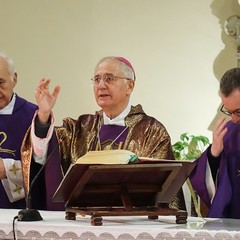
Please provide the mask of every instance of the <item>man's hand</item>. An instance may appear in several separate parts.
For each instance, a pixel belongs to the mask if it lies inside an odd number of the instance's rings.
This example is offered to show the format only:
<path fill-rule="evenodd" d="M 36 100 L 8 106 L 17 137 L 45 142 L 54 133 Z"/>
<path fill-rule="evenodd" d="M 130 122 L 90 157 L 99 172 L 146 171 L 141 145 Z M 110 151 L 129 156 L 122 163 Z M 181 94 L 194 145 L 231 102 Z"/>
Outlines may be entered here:
<path fill-rule="evenodd" d="M 0 179 L 2 179 L 6 178 L 6 172 L 3 162 L 3 161 L 0 157 Z"/>
<path fill-rule="evenodd" d="M 225 117 L 221 117 L 217 122 L 215 128 L 213 132 L 213 140 L 211 148 L 211 153 L 214 157 L 218 157 L 221 153 L 222 152 L 224 147 L 223 143 L 223 139 L 227 131 L 226 125 L 227 121 Z"/>
<path fill-rule="evenodd" d="M 40 123 L 44 124 L 47 123 L 48 120 L 54 106 L 56 102 L 58 94 L 59 94 L 60 90 L 60 86 L 56 86 L 51 94 L 49 91 L 49 87 L 50 81 L 49 79 L 42 79 L 36 89 L 35 93 L 35 97 L 39 108 L 38 115 L 38 116 Z"/>

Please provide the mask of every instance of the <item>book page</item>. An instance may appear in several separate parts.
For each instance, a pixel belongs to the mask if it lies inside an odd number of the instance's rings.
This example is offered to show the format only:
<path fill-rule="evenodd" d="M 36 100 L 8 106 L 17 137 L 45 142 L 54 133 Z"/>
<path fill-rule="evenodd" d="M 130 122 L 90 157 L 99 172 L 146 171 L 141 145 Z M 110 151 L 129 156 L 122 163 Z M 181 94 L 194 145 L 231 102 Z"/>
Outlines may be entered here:
<path fill-rule="evenodd" d="M 137 155 L 130 151 L 121 149 L 119 150 L 109 150 L 95 151 L 91 151 L 87 152 L 84 156 L 80 157 L 76 162 L 76 164 L 128 164 L 128 163 L 133 161 L 138 158 Z"/>

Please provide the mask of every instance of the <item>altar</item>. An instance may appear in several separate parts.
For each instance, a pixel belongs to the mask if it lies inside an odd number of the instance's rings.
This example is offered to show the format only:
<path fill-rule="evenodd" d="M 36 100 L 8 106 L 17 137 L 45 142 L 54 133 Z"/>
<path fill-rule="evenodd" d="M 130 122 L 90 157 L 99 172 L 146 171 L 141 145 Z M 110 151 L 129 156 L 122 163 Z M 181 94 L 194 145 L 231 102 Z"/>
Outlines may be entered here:
<path fill-rule="evenodd" d="M 188 222 L 185 224 L 175 224 L 175 216 L 159 216 L 159 218 L 154 220 L 143 216 L 130 216 L 104 217 L 102 226 L 92 226 L 89 220 L 89 216 L 77 216 L 76 220 L 65 220 L 65 212 L 55 211 L 39 211 L 43 219 L 42 221 L 28 222 L 15 221 L 15 233 L 17 240 L 23 240 L 27 239 L 36 240 L 40 239 L 49 240 L 59 239 L 70 240 L 151 240 L 169 240 L 173 239 L 176 240 L 203 239 L 207 240 L 214 239 L 226 239 L 224 240 L 240 239 L 240 221 L 232 219 L 216 219 L 188 217 Z M 17 216 L 19 210 L 13 209 L 0 209 L 0 239 L 13 239 L 13 220 L 15 216 Z"/>

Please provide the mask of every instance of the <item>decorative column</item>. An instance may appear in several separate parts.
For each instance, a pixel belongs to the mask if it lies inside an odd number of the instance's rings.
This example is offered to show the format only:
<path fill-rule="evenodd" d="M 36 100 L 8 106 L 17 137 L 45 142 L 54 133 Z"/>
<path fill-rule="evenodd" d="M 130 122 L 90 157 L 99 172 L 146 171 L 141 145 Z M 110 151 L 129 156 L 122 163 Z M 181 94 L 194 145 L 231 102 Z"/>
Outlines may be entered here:
<path fill-rule="evenodd" d="M 237 66 L 240 67 L 240 17 L 236 15 L 233 15 L 226 20 L 225 25 L 225 32 L 230 36 L 232 36 L 234 45 L 236 46 L 237 52 L 236 56 L 237 58 Z"/>

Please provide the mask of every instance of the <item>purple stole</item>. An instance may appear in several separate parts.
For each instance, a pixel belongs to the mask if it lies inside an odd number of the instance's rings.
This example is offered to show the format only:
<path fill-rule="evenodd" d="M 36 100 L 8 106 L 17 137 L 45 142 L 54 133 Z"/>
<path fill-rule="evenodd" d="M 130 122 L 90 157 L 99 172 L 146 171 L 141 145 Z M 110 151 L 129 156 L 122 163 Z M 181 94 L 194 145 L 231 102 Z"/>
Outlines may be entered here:
<path fill-rule="evenodd" d="M 46 190 L 46 209 L 49 210 L 63 210 L 66 208 L 64 207 L 65 203 L 63 202 L 54 202 L 53 203 L 52 198 L 54 194 L 61 182 L 63 177 L 63 174 L 61 168 L 61 163 L 58 145 L 59 145 L 55 132 L 54 133 L 50 142 L 49 141 L 48 156 L 52 154 L 50 159 L 48 159 L 48 161 L 45 166 L 45 172 L 44 170 L 45 176 Z"/>
<path fill-rule="evenodd" d="M 47 162 L 45 163 L 43 172 L 39 176 L 39 177 L 35 183 L 32 188 L 32 194 L 31 202 L 32 208 L 42 210 L 47 210 L 58 211 L 65 210 L 65 202 L 54 202 L 52 199 L 54 194 L 61 182 L 63 178 L 63 174 L 61 168 L 61 160 L 59 152 L 59 144 L 55 132 L 53 132 L 53 135 L 49 143 L 48 151 L 47 156 Z M 35 174 L 39 172 L 39 169 L 35 169 L 35 165 L 31 165 L 31 174 Z M 39 191 L 38 189 L 41 185 L 43 190 L 45 191 Z M 35 176 L 31 177 L 32 178 Z"/>
<path fill-rule="evenodd" d="M 100 139 L 96 138 L 95 150 L 100 150 L 99 147 L 99 143 L 101 146 L 101 150 L 102 150 L 107 146 L 111 145 L 112 143 L 112 149 L 123 149 L 124 145 L 124 143 L 128 134 L 129 128 L 125 129 L 126 127 L 127 126 L 109 125 L 102 125 L 100 130 L 99 135 Z"/>
<path fill-rule="evenodd" d="M 0 148 L 1 146 L 0 157 L 3 158 L 11 158 L 17 160 L 21 160 L 20 151 L 22 141 L 24 137 L 25 133 L 31 124 L 33 115 L 37 109 L 37 106 L 17 96 L 16 95 L 16 100 L 12 115 L 0 115 L 1 120 L 0 121 Z M 25 208 L 25 200 L 20 200 L 13 203 L 10 203 L 2 184 L 0 180 L 0 208 Z"/>

